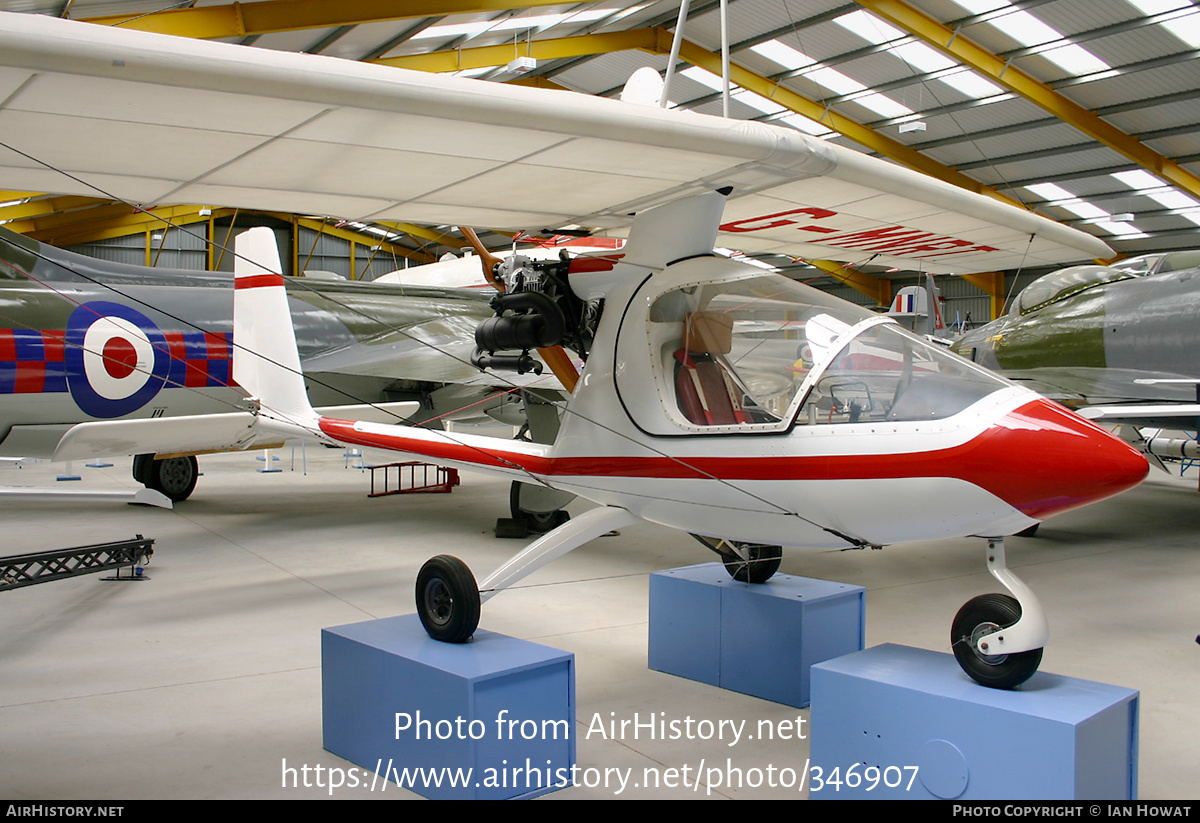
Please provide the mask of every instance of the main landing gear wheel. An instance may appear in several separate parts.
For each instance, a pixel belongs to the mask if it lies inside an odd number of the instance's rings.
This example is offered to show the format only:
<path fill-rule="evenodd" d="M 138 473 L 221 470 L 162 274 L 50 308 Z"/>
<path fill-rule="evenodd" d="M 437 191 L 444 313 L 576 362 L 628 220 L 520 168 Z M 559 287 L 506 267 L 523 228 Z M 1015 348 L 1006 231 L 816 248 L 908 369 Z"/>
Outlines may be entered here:
<path fill-rule="evenodd" d="M 156 460 L 152 454 L 142 454 L 134 456 L 133 467 L 133 476 L 136 481 L 153 490 L 158 491 L 176 503 L 189 498 L 195 488 L 199 474 L 197 461 L 194 456 L 174 457 Z"/>
<path fill-rule="evenodd" d="M 462 643 L 470 639 L 478 626 L 480 617 L 481 601 L 476 580 L 467 565 L 457 558 L 449 555 L 440 555 L 427 560 L 418 574 L 415 587 L 416 607 L 422 624 L 431 638 L 445 642 Z"/>
<path fill-rule="evenodd" d="M 495 537 L 524 539 L 532 534 L 542 535 L 552 531 L 570 520 L 570 515 L 562 507 L 574 499 L 575 495 L 514 480 L 510 488 L 510 508 L 511 518 L 498 518 L 495 528 Z"/>
<path fill-rule="evenodd" d="M 780 567 L 783 549 L 779 546 L 754 544 L 730 544 L 746 554 L 745 559 L 727 548 L 722 554 L 722 559 L 726 569 L 733 579 L 743 582 L 758 584 L 767 582 Z"/>
<path fill-rule="evenodd" d="M 982 685 L 1000 689 L 1012 689 L 1028 680 L 1039 667 L 1043 652 L 1041 648 L 1011 654 L 989 655 L 977 649 L 977 641 L 984 636 L 1013 625 L 1021 618 L 1022 610 L 1016 599 L 1008 595 L 992 593 L 979 596 L 969 601 L 959 610 L 952 624 L 951 641 L 956 659 L 965 672 Z"/>

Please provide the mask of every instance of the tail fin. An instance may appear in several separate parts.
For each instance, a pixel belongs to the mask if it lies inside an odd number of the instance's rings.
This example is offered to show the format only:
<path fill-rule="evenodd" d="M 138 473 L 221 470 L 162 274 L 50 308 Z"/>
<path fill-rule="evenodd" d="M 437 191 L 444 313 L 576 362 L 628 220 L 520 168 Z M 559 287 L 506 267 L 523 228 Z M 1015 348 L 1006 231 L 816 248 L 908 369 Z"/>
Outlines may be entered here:
<path fill-rule="evenodd" d="M 233 377 L 251 396 L 257 399 L 264 413 L 290 423 L 306 426 L 315 424 L 317 417 L 307 397 L 274 233 L 269 228 L 259 227 L 240 234 L 235 241 L 234 339 Z"/>

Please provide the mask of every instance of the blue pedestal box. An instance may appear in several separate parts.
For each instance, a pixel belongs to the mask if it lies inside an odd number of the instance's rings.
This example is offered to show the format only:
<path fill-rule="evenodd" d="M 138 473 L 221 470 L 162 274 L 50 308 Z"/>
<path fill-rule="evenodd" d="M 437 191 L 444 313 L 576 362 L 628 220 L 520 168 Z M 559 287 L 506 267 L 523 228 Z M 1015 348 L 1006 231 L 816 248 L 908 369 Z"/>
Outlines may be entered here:
<path fill-rule="evenodd" d="M 1014 691 L 982 687 L 962 672 L 953 655 L 893 645 L 883 645 L 813 666 L 812 679 L 810 798 L 830 799 L 1099 800 L 1136 800 L 1139 693 L 1134 690 L 1040 672 Z M 848 778 L 852 766 L 857 777 Z"/>
<path fill-rule="evenodd" d="M 559 650 L 481 630 L 465 645 L 430 640 L 415 614 L 324 629 L 322 633 L 323 723 L 324 747 L 331 752 L 429 798 L 500 799 L 532 797 L 570 785 L 576 753 L 574 655 Z"/>
<path fill-rule="evenodd" d="M 649 667 L 653 669 L 799 708 L 809 705 L 811 664 L 861 649 L 864 643 L 865 590 L 861 587 L 778 574 L 765 584 L 750 584 L 734 581 L 720 562 L 654 573 L 650 579 Z"/>

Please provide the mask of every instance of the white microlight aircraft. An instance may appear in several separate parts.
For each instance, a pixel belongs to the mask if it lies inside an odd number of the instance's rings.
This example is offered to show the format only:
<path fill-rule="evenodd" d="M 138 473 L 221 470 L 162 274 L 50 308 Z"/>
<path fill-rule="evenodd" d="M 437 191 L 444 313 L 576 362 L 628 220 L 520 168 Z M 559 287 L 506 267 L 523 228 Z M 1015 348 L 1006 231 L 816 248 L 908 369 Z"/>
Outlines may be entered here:
<path fill-rule="evenodd" d="M 305 396 L 272 243 L 243 240 L 235 293 L 235 379 L 255 397 L 259 427 L 336 442 L 398 450 L 579 495 L 599 505 L 535 541 L 479 585 L 462 562 L 444 555 L 426 562 L 416 582 L 417 609 L 430 636 L 453 642 L 469 639 L 478 624 L 481 602 L 555 558 L 613 529 L 641 519 L 691 532 L 719 554 L 737 579 L 763 583 L 779 565 L 781 546 L 858 547 L 967 535 L 988 537 L 987 568 L 1015 596 L 983 595 L 966 604 L 952 623 L 952 645 L 964 670 L 983 684 L 1011 688 L 1035 672 L 1049 631 L 1037 597 L 1006 568 L 1002 539 L 1056 513 L 1124 491 L 1145 477 L 1145 458 L 1096 426 L 901 329 L 890 320 L 784 278 L 712 253 L 715 246 L 849 260 L 865 257 L 941 273 L 1058 263 L 1109 253 L 1101 241 L 1020 210 L 786 128 L 641 107 L 607 99 L 407 72 L 327 58 L 184 40 L 22 15 L 0 15 L 1 178 L 7 188 L 89 194 L 86 179 L 132 201 L 204 203 L 510 229 L 632 229 L 622 250 L 541 262 L 514 256 L 498 267 L 482 257 L 503 292 L 476 334 L 479 364 L 495 369 L 530 370 L 536 348 L 571 394 L 552 445 L 510 441 L 319 417 Z M 562 346 L 585 362 L 580 376 Z M 145 425 L 187 425 L 182 418 Z"/>

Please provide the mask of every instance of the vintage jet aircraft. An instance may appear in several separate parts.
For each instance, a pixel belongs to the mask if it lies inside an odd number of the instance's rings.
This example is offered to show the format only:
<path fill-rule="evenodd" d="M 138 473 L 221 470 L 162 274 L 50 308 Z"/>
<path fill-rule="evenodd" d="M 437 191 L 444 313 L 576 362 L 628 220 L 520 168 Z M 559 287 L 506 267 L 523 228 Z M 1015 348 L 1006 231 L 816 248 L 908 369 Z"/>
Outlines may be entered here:
<path fill-rule="evenodd" d="M 1037 279 L 1018 294 L 1006 315 L 959 338 L 952 348 L 963 356 L 1075 408 L 1089 418 L 1133 425 L 1195 431 L 1200 425 L 1200 332 L 1195 321 L 1200 314 L 1200 252 L 1188 251 L 1136 257 L 1107 266 L 1086 265 L 1059 270 Z"/>
<path fill-rule="evenodd" d="M 243 410 L 244 393 L 230 380 L 233 284 L 230 274 L 163 270 L 97 260 L 34 241 L 0 228 L 0 384 L 0 456 L 75 458 L 135 453 L 134 478 L 178 502 L 192 493 L 197 475 L 196 452 L 255 447 L 279 441 L 250 438 Z M 469 363 L 475 327 L 491 313 L 484 295 L 454 290 L 289 279 L 291 312 L 298 334 L 310 395 L 315 406 L 355 407 L 356 413 L 375 414 L 378 420 L 406 418 L 413 422 L 467 405 L 475 415 L 507 400 L 485 401 L 511 385 L 482 374 Z M 89 443 L 73 435 L 69 450 L 62 440 L 72 426 L 83 421 L 169 417 L 201 414 L 215 415 L 180 439 Z M 152 461 L 153 452 L 175 455 Z"/>
<path fill-rule="evenodd" d="M 465 641 L 476 628 L 481 600 L 598 535 L 640 518 L 689 531 L 715 550 L 741 580 L 763 581 L 777 568 L 782 545 L 854 547 L 968 534 L 989 536 L 988 568 L 1015 597 L 987 594 L 965 605 L 952 625 L 952 646 L 965 669 L 980 682 L 1006 688 L 1036 670 L 1047 635 L 1045 616 L 1034 595 L 1006 568 L 1001 538 L 1061 511 L 1120 492 L 1140 481 L 1148 468 L 1139 453 L 1082 419 L 904 331 L 888 319 L 711 252 L 715 246 L 958 272 L 1062 263 L 1109 253 L 1103 242 L 1034 215 L 790 129 L 636 106 L 612 100 L 410 72 L 328 58 L 177 39 L 29 16 L 0 15 L 0 80 L 11 91 L 0 106 L 0 176 L 9 188 L 75 193 L 101 186 L 113 195 L 138 202 L 198 202 L 506 229 L 602 229 L 631 232 L 621 251 L 541 262 L 515 259 L 489 272 L 505 290 L 475 334 L 483 364 L 526 371 L 537 348 L 571 394 L 553 444 L 503 441 L 319 416 L 308 404 L 294 342 L 286 334 L 285 292 L 269 243 L 251 242 L 263 269 L 238 262 L 234 378 L 259 400 L 256 427 L 408 452 L 577 494 L 600 505 L 535 541 L 479 586 L 462 562 L 444 556 L 429 560 L 417 578 L 417 608 L 431 636 Z M 119 425 L 187 426 L 184 420 L 83 423 L 79 431 Z M 562 344 L 586 364 L 578 376 Z"/>

